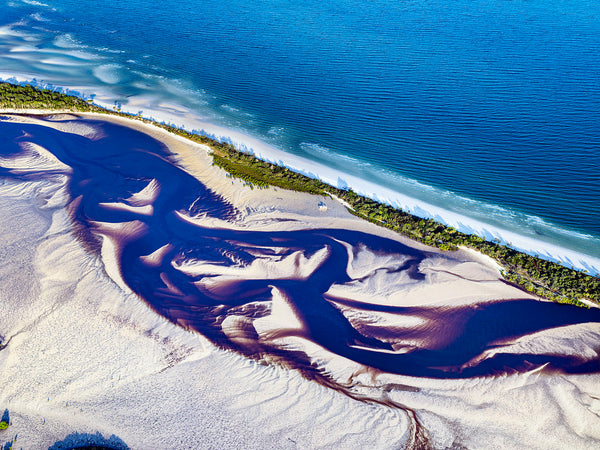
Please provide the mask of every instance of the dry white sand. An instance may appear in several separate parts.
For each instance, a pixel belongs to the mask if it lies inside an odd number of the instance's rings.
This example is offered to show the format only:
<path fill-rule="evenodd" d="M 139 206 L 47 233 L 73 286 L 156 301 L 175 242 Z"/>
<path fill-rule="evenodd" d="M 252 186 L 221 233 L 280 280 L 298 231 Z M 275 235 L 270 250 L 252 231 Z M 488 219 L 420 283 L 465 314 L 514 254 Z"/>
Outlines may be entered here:
<path fill-rule="evenodd" d="M 45 448 L 71 434 L 82 433 L 77 439 L 114 439 L 134 448 L 402 448 L 408 438 L 409 420 L 403 410 L 361 402 L 307 380 L 294 371 L 274 366 L 266 366 L 217 349 L 201 336 L 181 329 L 155 314 L 120 281 L 108 239 L 100 259 L 88 253 L 76 239 L 65 206 L 69 200 L 63 176 L 53 183 L 0 181 L 0 333 L 6 346 L 0 353 L 0 412 L 8 408 L 12 425 L 0 434 L 0 445 L 17 437 L 15 448 Z M 541 375 L 539 370 L 528 373 L 469 380 L 438 380 L 377 374 L 310 344 L 293 341 L 293 345 L 311 352 L 335 378 L 351 378 L 358 383 L 364 382 L 366 395 L 383 382 L 412 387 L 390 391 L 390 398 L 416 411 L 435 448 L 594 448 L 600 445 L 600 376 Z M 207 148 L 140 122 L 106 115 L 84 114 L 139 129 L 166 143 L 188 171 L 243 211 L 243 220 L 230 226 L 271 230 L 332 227 L 359 230 L 384 236 L 418 248 L 426 247 L 350 215 L 337 200 L 271 188 L 250 190 L 212 165 Z M 527 296 L 500 281 L 498 267 L 489 259 L 468 250 L 442 254 L 434 251 L 420 266 L 427 277 L 423 283 L 405 283 L 403 279 L 372 278 L 369 286 L 337 286 L 332 293 L 359 300 L 390 305 L 455 305 Z M 572 326 L 562 338 L 552 329 L 511 345 L 514 352 L 561 345 L 580 353 L 593 352 L 600 332 L 596 325 Z M 257 330 L 262 336 L 282 326 L 299 326 L 283 299 L 274 293 L 272 315 L 257 321 Z M 366 251 L 358 254 L 347 269 L 358 275 L 386 262 Z M 152 185 L 131 199 L 142 214 L 151 213 Z M 285 263 L 271 268 L 258 264 L 243 275 L 271 270 L 276 278 L 288 267 Z M 50 126 L 83 135 L 91 131 L 56 120 Z M 409 317 L 405 323 L 388 323 L 384 313 L 375 318 L 381 326 L 411 326 Z M 327 203 L 327 211 L 319 209 L 319 202 Z M 147 259 L 160 257 L 161 248 Z M 61 164 L 48 158 L 47 166 Z M 11 118 L 25 122 L 37 119 Z M 294 222 L 277 222 L 284 217 Z"/>

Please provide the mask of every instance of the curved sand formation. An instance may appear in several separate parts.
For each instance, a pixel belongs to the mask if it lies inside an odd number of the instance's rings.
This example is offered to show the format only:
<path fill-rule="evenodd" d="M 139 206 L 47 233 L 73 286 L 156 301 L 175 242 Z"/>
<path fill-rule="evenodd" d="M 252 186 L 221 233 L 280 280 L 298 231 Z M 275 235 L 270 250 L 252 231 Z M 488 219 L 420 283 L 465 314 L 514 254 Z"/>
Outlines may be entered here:
<path fill-rule="evenodd" d="M 145 446 L 150 435 L 181 440 L 182 445 L 228 441 L 231 445 L 328 446 L 359 447 L 377 442 L 378 447 L 462 445 L 480 447 L 507 445 L 587 447 L 597 443 L 599 362 L 597 354 L 600 312 L 540 301 L 501 281 L 497 267 L 488 259 L 467 250 L 442 253 L 350 216 L 337 201 L 274 189 L 249 190 L 211 166 L 206 149 L 152 127 L 119 118 L 61 115 L 39 117 L 7 115 L 1 121 L 0 173 L 4 218 L 0 223 L 14 250 L 2 278 L 8 312 L 0 323 L 5 349 L 0 353 L 9 389 L 0 394 L 0 401 L 12 403 L 23 423 L 50 416 L 57 430 L 28 437 L 35 443 L 61 439 L 60 431 L 75 431 L 75 422 L 56 412 L 65 397 L 78 404 L 81 426 L 94 432 L 92 419 L 101 417 L 102 431 L 116 434 L 134 448 Z M 221 414 L 234 424 L 249 426 L 247 435 L 220 430 L 223 418 L 212 434 L 189 433 L 188 427 L 199 412 L 182 404 L 198 391 L 215 388 L 207 405 L 221 404 L 229 399 L 242 403 Z M 143 411 L 129 419 L 113 420 L 102 408 L 109 405 L 124 414 L 127 401 L 150 408 L 165 399 L 141 388 L 156 382 L 160 390 L 174 389 L 168 407 L 177 412 L 182 424 L 167 432 L 145 425 Z M 75 347 L 69 363 L 50 386 L 46 380 L 26 396 L 25 387 L 44 377 L 31 366 L 31 359 L 66 346 Z M 284 383 L 284 393 L 266 401 L 260 398 Z M 190 380 L 190 371 L 197 377 L 210 371 L 212 382 Z M 128 388 L 108 389 L 127 378 Z M 284 405 L 290 416 L 275 414 Z M 278 425 L 255 428 L 261 421 Z M 246 389 L 260 393 L 247 399 Z M 524 415 L 539 428 L 523 423 Z M 225 380 L 236 380 L 228 391 Z M 248 369 L 248 380 L 238 379 Z M 62 358 L 47 358 L 48 365 Z M 293 418 L 305 417 L 304 425 Z"/>

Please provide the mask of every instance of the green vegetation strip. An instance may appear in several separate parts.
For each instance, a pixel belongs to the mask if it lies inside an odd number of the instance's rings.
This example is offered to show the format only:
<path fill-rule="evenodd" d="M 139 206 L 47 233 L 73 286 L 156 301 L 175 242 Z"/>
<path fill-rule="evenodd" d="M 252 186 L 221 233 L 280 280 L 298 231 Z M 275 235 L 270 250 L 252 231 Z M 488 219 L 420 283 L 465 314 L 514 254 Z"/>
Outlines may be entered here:
<path fill-rule="evenodd" d="M 471 248 L 495 259 L 502 267 L 505 280 L 539 296 L 558 302 L 587 306 L 580 300 L 587 299 L 600 303 L 600 278 L 533 256 L 528 255 L 496 243 L 487 241 L 478 236 L 465 234 L 430 219 L 423 219 L 396 208 L 380 203 L 349 190 L 343 190 L 276 165 L 261 160 L 251 155 L 236 150 L 232 145 L 170 126 L 145 119 L 100 108 L 78 98 L 27 86 L 17 86 L 0 82 L 0 108 L 39 108 L 99 112 L 119 115 L 153 124 L 196 142 L 208 145 L 213 151 L 213 163 L 253 187 L 261 188 L 271 186 L 319 195 L 335 195 L 349 204 L 353 214 L 381 226 L 391 229 L 412 239 L 443 250 L 455 250 L 460 246 Z"/>
<path fill-rule="evenodd" d="M 0 83 L 0 107 L 4 108 L 51 109 L 56 109 L 76 111 L 88 111 L 103 112 L 105 110 L 79 98 L 62 94 L 48 90 L 39 89 L 26 85 L 24 86 L 14 85 L 7 83 Z"/>

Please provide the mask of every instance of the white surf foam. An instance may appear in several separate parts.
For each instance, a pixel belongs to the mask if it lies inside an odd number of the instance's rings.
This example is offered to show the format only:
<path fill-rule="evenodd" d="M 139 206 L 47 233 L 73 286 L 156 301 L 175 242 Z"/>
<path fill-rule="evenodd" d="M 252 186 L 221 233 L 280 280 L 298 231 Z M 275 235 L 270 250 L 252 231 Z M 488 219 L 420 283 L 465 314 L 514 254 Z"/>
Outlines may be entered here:
<path fill-rule="evenodd" d="M 433 218 L 462 232 L 475 234 L 528 253 L 596 274 L 600 274 L 600 256 L 568 248 L 563 241 L 577 240 L 582 248 L 589 238 L 590 248 L 600 248 L 600 242 L 575 231 L 565 230 L 532 217 L 525 217 L 520 225 L 511 211 L 458 196 L 454 193 L 435 189 L 430 186 L 386 172 L 384 178 L 394 181 L 388 185 L 373 181 L 288 153 L 246 133 L 216 124 L 224 118 L 206 107 L 211 96 L 180 81 L 128 69 L 103 55 L 96 54 L 73 36 L 66 34 L 55 38 L 52 56 L 47 55 L 48 49 L 32 48 L 27 42 L 41 38 L 4 26 L 0 32 L 16 39 L 11 48 L 28 45 L 27 56 L 18 62 L 27 69 L 20 73 L 10 72 L 0 73 L 0 79 L 28 83 L 41 87 L 60 88 L 64 92 L 77 94 L 86 98 L 93 97 L 95 104 L 110 109 L 118 108 L 124 112 L 195 131 L 235 145 L 241 150 L 344 189 L 351 188 L 356 192 L 422 217 Z M 365 165 L 352 158 L 337 155 L 316 143 L 304 143 L 305 150 L 327 160 L 335 159 L 332 164 L 338 167 L 351 167 Z M 123 95 L 117 92 L 120 87 L 119 82 L 125 75 L 131 84 L 139 88 L 142 93 L 123 100 Z M 56 71 L 57 56 L 61 53 L 82 59 L 81 66 L 77 66 L 78 61 L 74 58 L 69 71 Z M 542 227 L 544 236 L 536 236 L 534 225 Z M 444 203 L 458 205 L 457 210 L 439 205 Z M 182 106 L 182 102 L 193 103 L 193 109 Z M 36 60 L 36 54 L 45 56 Z"/>

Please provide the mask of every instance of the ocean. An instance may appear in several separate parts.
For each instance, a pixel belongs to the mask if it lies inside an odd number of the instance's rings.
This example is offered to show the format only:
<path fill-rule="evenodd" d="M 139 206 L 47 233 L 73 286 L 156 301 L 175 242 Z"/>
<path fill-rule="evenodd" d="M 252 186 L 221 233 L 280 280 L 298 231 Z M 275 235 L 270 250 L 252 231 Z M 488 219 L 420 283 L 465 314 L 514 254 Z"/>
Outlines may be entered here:
<path fill-rule="evenodd" d="M 1 0 L 0 5 L 0 77 L 81 94 L 103 105 L 155 118 L 230 140 L 261 156 L 419 214 L 582 269 L 600 271 L 600 3 L 593 1 L 468 1 L 464 0 L 296 2 L 283 0 L 251 1 L 143 1 Z"/>

